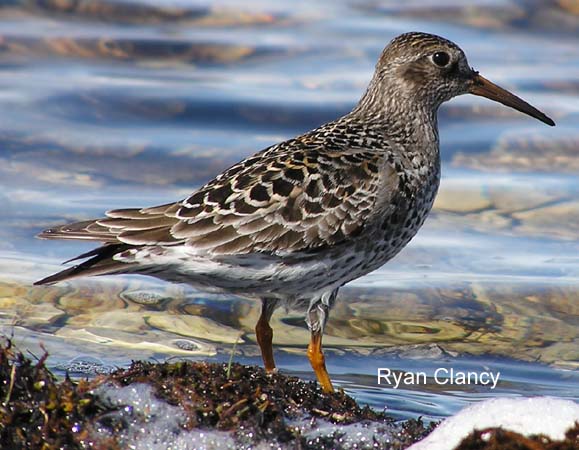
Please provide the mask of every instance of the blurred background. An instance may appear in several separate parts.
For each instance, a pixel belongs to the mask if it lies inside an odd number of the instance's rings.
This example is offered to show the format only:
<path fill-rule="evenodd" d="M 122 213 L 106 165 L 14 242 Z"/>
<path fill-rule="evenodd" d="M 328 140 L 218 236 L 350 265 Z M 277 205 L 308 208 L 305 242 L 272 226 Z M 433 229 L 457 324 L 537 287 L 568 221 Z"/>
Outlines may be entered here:
<path fill-rule="evenodd" d="M 300 1 L 5 0 L 0 2 L 0 332 L 36 356 L 49 351 L 48 365 L 58 372 L 86 376 L 129 364 L 131 359 L 208 358 L 260 363 L 253 330 L 260 306 L 251 300 L 204 293 L 142 277 L 107 277 L 33 288 L 32 282 L 58 270 L 61 262 L 93 247 L 80 242 L 38 241 L 33 235 L 55 224 L 98 217 L 107 209 L 156 205 L 181 198 L 234 162 L 267 146 L 303 132 L 348 112 L 365 90 L 379 53 L 391 38 L 405 31 L 424 31 L 442 35 L 462 46 L 475 70 L 543 110 L 558 123 L 555 129 L 485 99 L 466 95 L 442 106 L 439 116 L 443 177 L 435 210 L 411 245 L 385 267 L 345 287 L 333 313 L 325 337 L 329 369 L 337 383 L 360 400 L 399 417 L 443 418 L 472 401 L 493 396 L 552 395 L 579 400 L 579 53 L 579 3 L 573 0 L 383 1 L 332 0 Z M 501 382 L 493 392 L 484 386 L 439 386 L 433 383 L 395 391 L 376 384 L 378 367 L 433 372 L 436 367 L 501 371 Z M 309 335 L 301 313 L 279 313 L 273 318 L 275 352 L 282 370 L 313 378 L 304 354 Z"/>

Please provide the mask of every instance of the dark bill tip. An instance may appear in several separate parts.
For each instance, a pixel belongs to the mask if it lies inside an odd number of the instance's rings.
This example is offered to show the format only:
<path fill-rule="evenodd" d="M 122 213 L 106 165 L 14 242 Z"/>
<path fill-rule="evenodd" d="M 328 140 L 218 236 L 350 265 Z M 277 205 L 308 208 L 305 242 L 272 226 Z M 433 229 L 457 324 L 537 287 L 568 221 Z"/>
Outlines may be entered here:
<path fill-rule="evenodd" d="M 537 119 L 550 126 L 555 126 L 555 122 L 545 114 L 515 95 L 489 81 L 475 72 L 469 91 L 471 94 L 484 97 L 497 102 L 526 114 Z"/>

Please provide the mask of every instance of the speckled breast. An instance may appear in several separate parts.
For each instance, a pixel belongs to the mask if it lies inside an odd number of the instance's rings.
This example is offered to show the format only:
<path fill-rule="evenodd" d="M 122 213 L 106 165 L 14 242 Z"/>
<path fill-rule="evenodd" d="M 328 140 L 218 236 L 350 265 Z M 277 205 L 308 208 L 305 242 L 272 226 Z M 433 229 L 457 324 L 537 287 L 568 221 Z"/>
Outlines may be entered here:
<path fill-rule="evenodd" d="M 438 189 L 440 181 L 440 164 L 434 164 L 431 169 L 406 192 L 401 191 L 393 197 L 391 206 L 384 214 L 377 218 L 361 236 L 353 242 L 350 257 L 346 255 L 337 258 L 337 265 L 341 266 L 341 272 L 347 273 L 343 282 L 346 283 L 373 271 L 381 266 L 398 254 L 410 241 L 422 226 L 432 208 Z M 341 262 L 342 258 L 347 258 L 351 265 L 346 272 Z"/>

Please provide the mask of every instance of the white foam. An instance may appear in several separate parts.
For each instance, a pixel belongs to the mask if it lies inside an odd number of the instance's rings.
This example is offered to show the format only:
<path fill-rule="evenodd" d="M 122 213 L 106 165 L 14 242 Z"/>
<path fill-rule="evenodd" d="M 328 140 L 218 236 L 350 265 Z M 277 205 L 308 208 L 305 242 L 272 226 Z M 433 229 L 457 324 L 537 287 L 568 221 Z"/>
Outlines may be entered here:
<path fill-rule="evenodd" d="M 123 446 L 132 450 L 237 450 L 294 449 L 297 442 L 283 443 L 272 441 L 253 442 L 250 430 L 245 437 L 242 428 L 236 429 L 238 436 L 233 432 L 197 429 L 186 431 L 183 425 L 186 420 L 184 411 L 178 406 L 174 406 L 156 398 L 150 385 L 143 383 L 134 383 L 128 386 L 119 388 L 109 384 L 101 386 L 94 391 L 104 404 L 118 408 L 115 412 L 107 414 L 106 421 L 109 426 L 97 425 L 97 439 L 111 437 L 110 424 L 120 424 L 116 437 Z M 397 428 L 389 423 L 375 423 L 367 421 L 348 425 L 334 424 L 322 418 L 314 418 L 304 415 L 288 421 L 288 425 L 299 431 L 299 435 L 312 445 L 319 445 L 336 440 L 343 449 L 357 449 L 374 448 L 377 444 L 385 447 L 396 439 Z"/>
<path fill-rule="evenodd" d="M 137 383 L 119 389 L 110 385 L 102 386 L 95 392 L 103 402 L 119 408 L 117 412 L 110 413 L 108 423 L 124 423 L 117 438 L 128 448 L 138 450 L 209 450 L 251 448 L 255 449 L 278 448 L 292 448 L 294 446 L 271 442 L 250 443 L 251 439 L 242 443 L 235 439 L 234 433 L 199 429 L 188 431 L 183 426 L 186 420 L 184 411 L 180 407 L 171 405 L 155 397 L 150 385 Z M 570 401 L 548 397 L 529 398 L 497 398 L 481 402 L 467 407 L 454 416 L 445 420 L 432 434 L 412 446 L 410 450 L 447 450 L 454 447 L 473 430 L 491 427 L 500 427 L 526 435 L 543 434 L 558 440 L 563 439 L 565 432 L 579 420 L 579 404 Z M 348 425 L 337 425 L 320 418 L 314 419 L 306 415 L 289 422 L 309 444 L 319 444 L 335 440 L 345 449 L 371 448 L 377 444 L 387 446 L 396 440 L 397 429 L 394 425 L 366 422 Z M 101 439 L 111 435 L 108 427 L 101 426 L 98 434 Z"/>
<path fill-rule="evenodd" d="M 314 419 L 307 419 L 303 418 L 289 423 L 295 427 L 299 427 L 300 435 L 304 437 L 308 445 L 318 448 L 329 442 L 339 443 L 340 448 L 348 450 L 355 449 L 388 448 L 390 444 L 396 440 L 396 434 L 400 431 L 390 424 L 384 423 L 366 421 L 345 425 L 335 424 L 320 418 Z M 286 449 L 294 448 L 294 446 L 287 445 Z"/>
<path fill-rule="evenodd" d="M 563 439 L 566 431 L 574 426 L 575 421 L 579 421 L 579 404 L 571 401 L 547 397 L 534 397 L 532 398 L 497 398 L 481 402 L 467 407 L 454 416 L 447 419 L 439 425 L 437 429 L 423 440 L 411 446 L 408 450 L 448 450 L 458 445 L 462 439 L 475 429 L 482 429 L 490 427 L 501 427 L 527 436 L 537 434 L 543 434 L 553 439 L 559 440 Z"/>
<path fill-rule="evenodd" d="M 239 448 L 230 433 L 220 431 L 195 429 L 191 431 L 186 431 L 183 426 L 185 422 L 185 414 L 180 407 L 171 405 L 155 397 L 151 386 L 143 383 L 134 383 L 129 386 L 118 388 L 108 385 L 102 386 L 95 391 L 102 401 L 120 408 L 117 413 L 113 413 L 115 421 L 123 422 L 127 427 L 121 427 L 120 435 L 116 436 L 123 445 L 132 450 L 201 450 L 234 449 Z M 97 437 L 105 438 L 110 435 L 107 429 L 101 428 Z"/>

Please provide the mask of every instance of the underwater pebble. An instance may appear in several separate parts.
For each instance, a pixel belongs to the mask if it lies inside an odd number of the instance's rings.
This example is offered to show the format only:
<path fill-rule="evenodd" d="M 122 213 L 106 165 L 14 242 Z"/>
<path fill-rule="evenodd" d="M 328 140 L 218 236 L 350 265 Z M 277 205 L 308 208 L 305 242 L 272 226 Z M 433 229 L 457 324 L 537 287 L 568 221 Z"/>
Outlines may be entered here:
<path fill-rule="evenodd" d="M 191 351 L 195 351 L 199 350 L 203 347 L 194 341 L 190 340 L 178 339 L 180 340 L 174 340 L 173 343 L 176 347 L 182 350 Z"/>
<path fill-rule="evenodd" d="M 458 182 L 454 187 L 452 181 L 447 180 L 445 184 L 441 187 L 440 191 L 435 201 L 434 208 L 440 210 L 463 213 L 485 210 L 491 206 L 491 202 L 488 197 L 488 193 L 482 191 L 481 187 L 473 188 Z"/>
<path fill-rule="evenodd" d="M 120 294 L 121 298 L 128 301 L 144 305 L 155 305 L 169 299 L 166 295 L 161 294 L 157 292 L 145 290 L 139 291 L 127 291 Z"/>
<path fill-rule="evenodd" d="M 92 375 L 109 374 L 118 368 L 116 366 L 108 365 L 101 360 L 100 359 L 87 356 L 82 356 L 71 359 L 70 361 L 56 365 L 55 369 L 67 372 L 68 374 L 77 375 Z"/>

